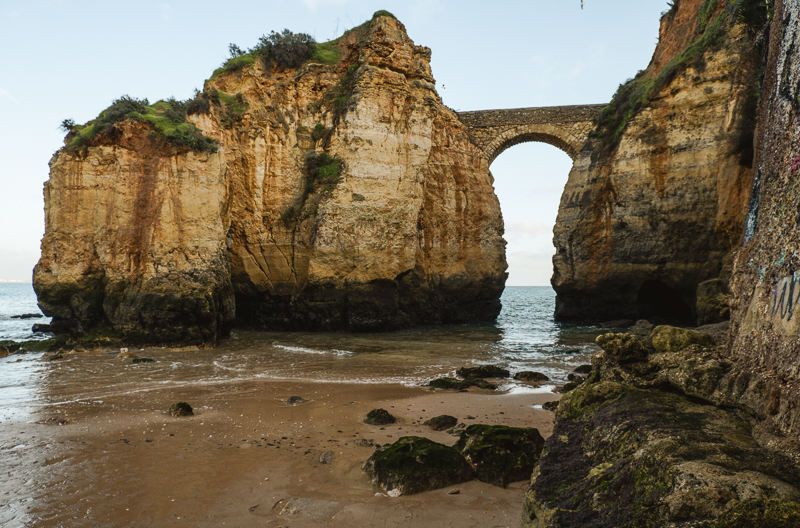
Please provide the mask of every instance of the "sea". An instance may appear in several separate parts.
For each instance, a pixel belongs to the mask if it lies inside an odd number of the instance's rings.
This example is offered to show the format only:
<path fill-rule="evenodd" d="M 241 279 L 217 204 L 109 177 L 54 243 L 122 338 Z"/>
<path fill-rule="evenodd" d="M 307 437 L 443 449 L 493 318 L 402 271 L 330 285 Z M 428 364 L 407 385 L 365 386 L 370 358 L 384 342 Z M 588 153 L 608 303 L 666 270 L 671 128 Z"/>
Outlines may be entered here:
<path fill-rule="evenodd" d="M 570 373 L 580 365 L 589 363 L 591 355 L 600 349 L 594 343 L 596 336 L 607 331 L 597 327 L 557 323 L 553 318 L 556 293 L 549 287 L 506 287 L 501 299 L 503 307 L 497 320 L 490 323 L 418 327 L 385 333 L 287 332 L 235 330 L 215 347 L 201 347 L 129 349 L 132 353 L 155 360 L 144 370 L 133 364 L 121 368 L 118 362 L 108 362 L 108 358 L 121 352 L 118 348 L 96 351 L 81 361 L 59 362 L 58 377 L 48 377 L 47 353 L 14 354 L 0 359 L 0 422 L 27 417 L 39 406 L 56 403 L 53 399 L 87 400 L 109 394 L 147 391 L 149 387 L 162 388 L 166 385 L 211 385 L 253 380 L 298 380 L 323 383 L 396 384 L 423 386 L 436 377 L 455 377 L 458 368 L 486 364 L 500 365 L 513 372 L 536 371 L 550 377 L 550 387 L 565 383 Z M 33 323 L 49 323 L 49 318 L 15 319 L 15 315 L 40 313 L 31 284 L 0 283 L 0 340 L 46 339 L 51 335 L 31 332 Z M 512 393 L 532 390 L 529 384 L 510 379 L 500 381 L 499 390 Z"/>

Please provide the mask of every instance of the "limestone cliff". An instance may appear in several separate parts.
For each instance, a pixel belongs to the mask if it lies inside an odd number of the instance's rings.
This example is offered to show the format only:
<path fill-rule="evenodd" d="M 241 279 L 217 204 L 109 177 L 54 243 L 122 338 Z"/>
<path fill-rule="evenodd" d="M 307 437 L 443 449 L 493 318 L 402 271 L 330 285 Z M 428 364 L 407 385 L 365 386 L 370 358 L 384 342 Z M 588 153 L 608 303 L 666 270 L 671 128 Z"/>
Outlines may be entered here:
<path fill-rule="evenodd" d="M 749 160 L 740 146 L 743 125 L 754 88 L 753 54 L 741 28 L 731 24 L 730 7 L 723 2 L 680 0 L 662 18 L 659 42 L 649 67 L 623 86 L 601 116 L 601 125 L 576 158 L 561 200 L 554 233 L 554 274 L 551 282 L 557 293 L 556 318 L 563 320 L 605 320 L 623 318 L 660 318 L 687 322 L 695 319 L 696 287 L 706 280 L 729 277 L 732 252 L 740 242 L 749 190 Z"/>
<path fill-rule="evenodd" d="M 63 327 L 88 329 L 101 325 L 163 339 L 213 340 L 232 323 L 263 329 L 291 328 L 365 330 L 398 328 L 416 324 L 493 320 L 499 312 L 506 269 L 502 219 L 487 163 L 453 112 L 441 104 L 430 69 L 430 49 L 414 45 L 397 19 L 382 15 L 326 45 L 334 60 L 307 60 L 297 69 L 257 60 L 236 68 L 224 68 L 208 81 L 189 120 L 220 144 L 217 153 L 199 153 L 155 141 L 146 124 L 128 121 L 113 126 L 116 132 L 91 141 L 80 151 L 60 150 L 51 163 L 51 175 L 45 191 L 47 224 L 42 258 L 34 273 L 34 285 L 45 313 Z"/>

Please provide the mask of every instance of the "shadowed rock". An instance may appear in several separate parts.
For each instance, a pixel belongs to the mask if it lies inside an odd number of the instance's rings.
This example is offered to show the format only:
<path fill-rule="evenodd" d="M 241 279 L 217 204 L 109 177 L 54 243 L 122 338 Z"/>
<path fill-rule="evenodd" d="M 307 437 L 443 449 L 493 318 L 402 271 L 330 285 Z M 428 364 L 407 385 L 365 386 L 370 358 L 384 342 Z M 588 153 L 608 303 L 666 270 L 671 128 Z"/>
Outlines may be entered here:
<path fill-rule="evenodd" d="M 482 365 L 474 367 L 465 367 L 458 370 L 457 375 L 463 378 L 507 378 L 510 376 L 510 372 L 506 369 L 496 365 Z"/>
<path fill-rule="evenodd" d="M 457 425 L 458 421 L 455 417 L 448 415 L 439 415 L 424 422 L 423 425 L 427 425 L 432 429 L 436 431 L 441 431 L 446 430 L 452 428 Z"/>
<path fill-rule="evenodd" d="M 478 480 L 505 488 L 511 482 L 529 479 L 535 463 L 539 460 L 545 441 L 536 428 L 519 428 L 500 425 L 490 425 L 476 424 L 468 427 L 461 435 L 455 447 L 473 464 Z"/>
<path fill-rule="evenodd" d="M 377 450 L 365 463 L 363 468 L 370 476 L 373 483 L 387 491 L 397 489 L 404 494 L 412 494 L 440 488 L 469 481 L 473 478 L 473 469 L 464 457 L 455 449 L 422 437 L 409 436 L 401 438 L 389 447 Z"/>
<path fill-rule="evenodd" d="M 549 381 L 549 377 L 544 374 L 538 372 L 532 371 L 522 371 L 514 374 L 514 379 L 522 381 L 531 382 L 544 382 Z"/>
<path fill-rule="evenodd" d="M 456 390 L 464 390 L 470 387 L 475 386 L 479 388 L 490 390 L 496 390 L 497 386 L 482 379 L 476 378 L 469 378 L 461 380 L 455 378 L 443 377 L 431 381 L 428 385 L 433 388 Z"/>

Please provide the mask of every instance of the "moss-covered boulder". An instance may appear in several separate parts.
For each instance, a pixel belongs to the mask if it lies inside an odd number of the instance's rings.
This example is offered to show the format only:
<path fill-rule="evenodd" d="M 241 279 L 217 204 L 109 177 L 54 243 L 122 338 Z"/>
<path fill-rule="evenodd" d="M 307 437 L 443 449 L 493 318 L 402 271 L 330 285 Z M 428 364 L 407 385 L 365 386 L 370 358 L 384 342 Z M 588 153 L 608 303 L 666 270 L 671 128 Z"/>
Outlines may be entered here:
<path fill-rule="evenodd" d="M 481 365 L 474 367 L 465 367 L 458 370 L 457 375 L 463 378 L 507 378 L 511 375 L 508 369 L 495 365 Z"/>
<path fill-rule="evenodd" d="M 378 409 L 374 409 L 369 412 L 365 420 L 365 423 L 371 425 L 384 425 L 391 424 L 396 422 L 396 418 L 384 409 L 380 408 Z"/>
<path fill-rule="evenodd" d="M 401 438 L 391 445 L 375 451 L 366 462 L 363 468 L 369 475 L 373 484 L 387 491 L 397 489 L 404 494 L 412 494 L 440 488 L 469 481 L 473 478 L 473 468 L 458 450 L 422 437 L 408 436 Z"/>
<path fill-rule="evenodd" d="M 533 371 L 521 371 L 514 374 L 513 378 L 520 381 L 531 382 L 544 382 L 549 381 L 549 377 L 542 373 Z"/>
<path fill-rule="evenodd" d="M 456 390 L 464 390 L 470 387 L 475 386 L 479 388 L 490 390 L 496 390 L 498 386 L 479 378 L 468 378 L 461 380 L 454 378 L 444 377 L 432 380 L 428 385 L 432 388 Z"/>
<path fill-rule="evenodd" d="M 698 528 L 795 528 L 800 527 L 800 502 L 774 499 L 751 499 L 739 503 L 713 522 L 702 523 Z"/>
<path fill-rule="evenodd" d="M 707 334 L 693 330 L 665 325 L 654 327 L 651 335 L 651 339 L 653 347 L 657 352 L 674 352 L 682 350 L 692 345 L 697 345 L 705 347 L 711 347 L 715 346 L 715 340 Z"/>
<path fill-rule="evenodd" d="M 461 435 L 455 447 L 470 461 L 479 480 L 505 488 L 511 482 L 530 479 L 533 468 L 540 457 L 545 441 L 536 428 L 519 428 L 500 425 L 490 425 L 476 424 L 468 427 Z"/>
<path fill-rule="evenodd" d="M 646 346 L 637 338 L 629 334 L 621 333 L 609 333 L 596 337 L 596 344 L 605 351 L 609 358 L 615 362 L 622 364 L 637 361 L 641 361 L 647 358 L 648 351 Z"/>
<path fill-rule="evenodd" d="M 734 412 L 701 403 L 674 393 L 640 389 L 613 382 L 600 382 L 579 387 L 562 398 L 552 436 L 546 441 L 544 454 L 536 468 L 524 502 L 523 527 L 695 526 L 704 521 L 710 521 L 709 527 L 738 525 L 713 524 L 733 511 L 735 506 L 750 499 L 779 499 L 785 503 L 800 500 L 800 470 L 791 459 L 760 447 L 751 435 L 751 425 Z M 769 525 L 753 522 L 750 527 Z"/>
<path fill-rule="evenodd" d="M 450 429 L 456 426 L 458 422 L 458 418 L 448 415 L 440 415 L 427 420 L 422 424 L 425 425 L 436 431 L 441 431 L 445 430 Z"/>

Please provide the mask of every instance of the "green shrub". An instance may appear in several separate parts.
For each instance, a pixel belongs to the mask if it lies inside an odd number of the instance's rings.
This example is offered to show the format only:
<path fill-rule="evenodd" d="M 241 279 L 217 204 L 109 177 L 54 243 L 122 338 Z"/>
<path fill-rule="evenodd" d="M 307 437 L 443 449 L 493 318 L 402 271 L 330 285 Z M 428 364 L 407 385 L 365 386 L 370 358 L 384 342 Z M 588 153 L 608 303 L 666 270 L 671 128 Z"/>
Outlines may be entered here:
<path fill-rule="evenodd" d="M 272 30 L 269 36 L 263 36 L 259 39 L 259 43 L 250 51 L 262 55 L 268 66 L 274 63 L 283 68 L 297 68 L 314 54 L 316 47 L 316 42 L 310 35 L 303 33 L 294 33 L 285 28 L 280 34 Z"/>
<path fill-rule="evenodd" d="M 328 129 L 322 124 L 317 124 L 314 128 L 311 134 L 314 141 L 318 141 L 324 137 L 328 133 Z"/>
<path fill-rule="evenodd" d="M 178 101 L 173 98 L 150 105 L 147 99 L 137 99 L 125 95 L 116 100 L 95 119 L 84 125 L 76 125 L 71 121 L 70 133 L 72 137 L 64 149 L 73 152 L 79 150 L 99 135 L 112 133 L 116 124 L 128 120 L 141 121 L 149 124 L 153 127 L 152 136 L 178 146 L 184 146 L 196 151 L 216 152 L 218 148 L 217 142 L 206 136 L 196 127 L 185 119 L 192 102 L 188 101 Z M 64 121 L 62 126 L 68 123 Z"/>
<path fill-rule="evenodd" d="M 247 110 L 249 106 L 242 94 L 238 93 L 234 96 L 229 95 L 214 88 L 210 88 L 206 95 L 211 104 L 219 106 L 218 117 L 221 126 L 227 128 L 231 126 L 241 118 Z"/>
<path fill-rule="evenodd" d="M 339 59 L 340 49 L 335 42 L 325 42 L 327 43 L 316 44 L 314 53 L 310 57 L 310 62 L 333 65 L 337 63 Z"/>
<path fill-rule="evenodd" d="M 703 32 L 705 29 L 711 17 L 717 9 L 718 5 L 718 0 L 705 0 L 701 5 L 698 11 L 697 20 L 698 22 L 697 27 L 699 32 Z"/>
<path fill-rule="evenodd" d="M 339 158 L 323 153 L 318 153 L 314 152 L 309 154 L 306 159 L 306 167 L 308 175 L 315 181 L 321 184 L 333 184 L 337 183 L 343 168 L 343 163 Z"/>

